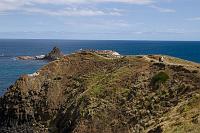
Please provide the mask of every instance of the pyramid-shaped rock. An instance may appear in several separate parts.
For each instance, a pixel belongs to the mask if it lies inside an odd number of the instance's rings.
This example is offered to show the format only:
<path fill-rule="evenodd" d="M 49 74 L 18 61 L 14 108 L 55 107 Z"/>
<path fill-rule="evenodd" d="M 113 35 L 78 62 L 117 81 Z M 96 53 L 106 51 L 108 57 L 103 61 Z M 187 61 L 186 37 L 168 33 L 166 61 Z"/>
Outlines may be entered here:
<path fill-rule="evenodd" d="M 55 60 L 59 59 L 65 55 L 60 51 L 60 49 L 56 47 L 54 47 L 52 51 L 45 55 L 44 59 L 51 60 Z"/>

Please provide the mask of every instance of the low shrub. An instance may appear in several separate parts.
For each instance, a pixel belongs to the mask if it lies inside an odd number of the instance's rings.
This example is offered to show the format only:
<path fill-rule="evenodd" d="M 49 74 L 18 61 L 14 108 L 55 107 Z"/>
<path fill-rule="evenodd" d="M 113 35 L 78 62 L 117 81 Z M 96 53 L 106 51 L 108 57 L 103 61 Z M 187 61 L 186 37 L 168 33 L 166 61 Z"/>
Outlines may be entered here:
<path fill-rule="evenodd" d="M 153 77 L 151 81 L 151 83 L 154 87 L 156 85 L 157 87 L 157 85 L 165 83 L 169 78 L 169 75 L 167 73 L 163 72 L 160 72 L 154 76 Z"/>

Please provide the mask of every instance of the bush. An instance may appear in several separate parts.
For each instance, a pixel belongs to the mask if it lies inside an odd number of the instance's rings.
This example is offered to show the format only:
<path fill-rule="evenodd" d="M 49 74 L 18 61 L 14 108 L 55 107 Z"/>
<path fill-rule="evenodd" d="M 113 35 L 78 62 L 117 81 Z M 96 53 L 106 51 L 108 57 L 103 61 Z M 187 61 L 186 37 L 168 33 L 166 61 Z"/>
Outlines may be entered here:
<path fill-rule="evenodd" d="M 151 85 L 157 85 L 158 84 L 165 83 L 169 78 L 168 74 L 164 72 L 159 72 L 159 73 L 155 75 L 152 79 L 151 83 L 153 84 Z"/>

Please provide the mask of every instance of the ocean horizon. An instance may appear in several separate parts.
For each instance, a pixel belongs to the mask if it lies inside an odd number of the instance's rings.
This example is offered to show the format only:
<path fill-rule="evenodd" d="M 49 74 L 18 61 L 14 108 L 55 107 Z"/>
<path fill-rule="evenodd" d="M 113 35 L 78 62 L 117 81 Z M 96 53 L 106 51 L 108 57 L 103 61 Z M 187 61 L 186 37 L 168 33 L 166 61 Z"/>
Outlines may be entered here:
<path fill-rule="evenodd" d="M 123 55 L 140 55 L 159 54 L 172 56 L 195 62 L 200 63 L 200 41 L 150 41 L 146 40 L 142 41 L 132 40 L 79 40 L 45 39 L 0 39 L 0 95 L 4 94 L 7 88 L 12 84 L 18 79 L 20 75 L 32 73 L 39 69 L 44 65 L 48 63 L 44 61 L 24 61 L 14 59 L 18 56 L 31 56 L 42 55 L 47 53 L 55 46 L 61 49 L 64 54 L 69 54 L 80 49 L 84 49 L 107 50 L 111 50 L 116 51 Z"/>

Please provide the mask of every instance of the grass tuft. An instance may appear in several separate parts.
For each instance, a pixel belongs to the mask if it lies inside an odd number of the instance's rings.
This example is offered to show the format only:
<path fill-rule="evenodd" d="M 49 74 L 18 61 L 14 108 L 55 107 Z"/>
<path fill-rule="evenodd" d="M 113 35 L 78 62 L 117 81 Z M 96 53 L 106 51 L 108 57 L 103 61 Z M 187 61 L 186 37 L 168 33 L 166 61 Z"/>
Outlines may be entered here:
<path fill-rule="evenodd" d="M 169 75 L 167 73 L 163 72 L 160 72 L 154 76 L 153 77 L 151 81 L 151 84 L 154 86 L 156 86 L 159 87 L 157 86 L 164 83 L 169 79 Z"/>

